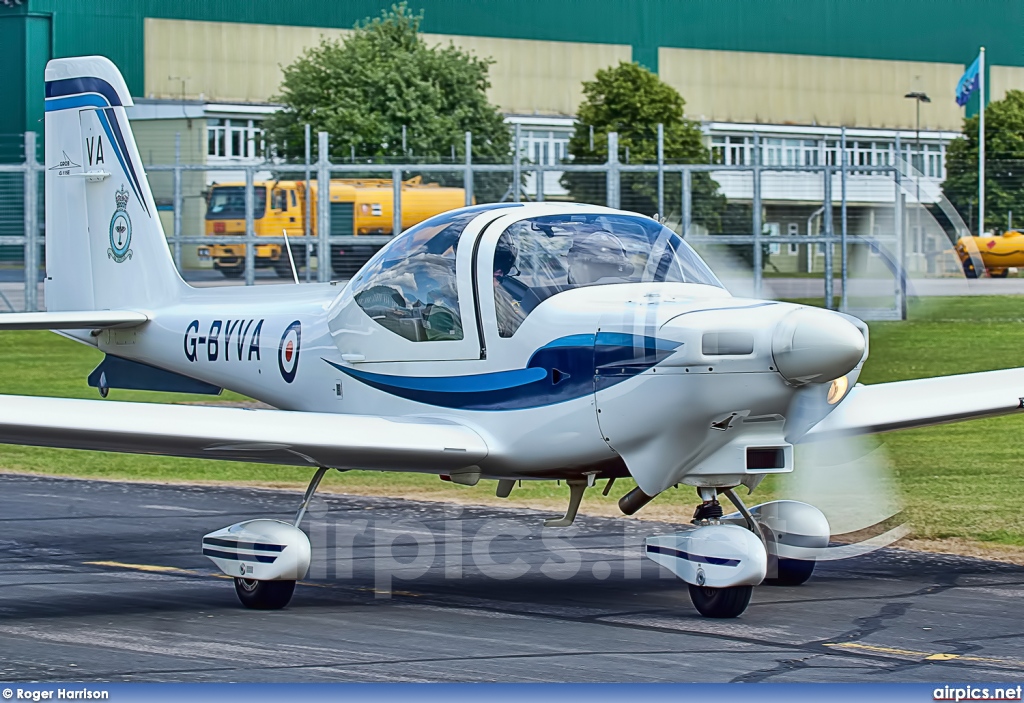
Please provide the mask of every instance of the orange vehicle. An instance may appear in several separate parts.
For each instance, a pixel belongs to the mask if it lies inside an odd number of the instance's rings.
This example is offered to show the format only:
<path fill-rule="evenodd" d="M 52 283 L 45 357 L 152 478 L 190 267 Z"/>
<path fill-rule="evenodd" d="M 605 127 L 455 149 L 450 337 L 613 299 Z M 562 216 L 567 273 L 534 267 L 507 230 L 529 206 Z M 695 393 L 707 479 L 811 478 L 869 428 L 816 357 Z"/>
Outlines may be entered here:
<path fill-rule="evenodd" d="M 955 249 L 962 263 L 967 278 L 978 278 L 986 272 L 993 278 L 1004 278 L 1008 276 L 1010 268 L 1024 268 L 1024 232 L 1009 229 L 1000 236 L 963 237 L 957 241 Z"/>
<path fill-rule="evenodd" d="M 391 179 L 332 179 L 330 189 L 330 235 L 393 235 L 393 187 Z M 260 181 L 254 184 L 254 227 L 256 236 L 279 237 L 287 231 L 297 267 L 304 265 L 306 253 L 305 239 L 306 185 L 304 181 L 282 181 Z M 419 176 L 401 183 L 402 230 L 406 229 L 434 215 L 465 205 L 465 189 L 423 184 Z M 243 236 L 245 232 L 245 183 L 212 184 L 208 195 L 204 234 L 214 239 L 218 236 Z M 212 243 L 198 248 L 200 260 L 212 260 L 214 267 L 227 277 L 238 278 L 244 274 L 246 244 L 218 244 Z M 382 244 L 331 244 L 331 263 L 335 276 L 350 277 L 380 248 Z M 255 258 L 257 267 L 272 268 L 281 277 L 291 277 L 291 269 L 283 243 L 256 244 Z M 317 183 L 311 182 L 309 191 L 311 220 L 310 231 L 312 237 L 317 237 Z"/>

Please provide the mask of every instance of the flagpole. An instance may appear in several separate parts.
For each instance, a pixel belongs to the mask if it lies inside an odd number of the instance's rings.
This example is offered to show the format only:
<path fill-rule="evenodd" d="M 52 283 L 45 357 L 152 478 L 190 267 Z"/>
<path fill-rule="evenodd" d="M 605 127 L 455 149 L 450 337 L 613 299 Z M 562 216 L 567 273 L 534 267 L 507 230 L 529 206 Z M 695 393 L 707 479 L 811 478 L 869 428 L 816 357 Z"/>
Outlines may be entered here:
<path fill-rule="evenodd" d="M 979 85 L 980 91 L 979 102 L 980 106 L 979 113 L 979 192 L 978 196 L 979 208 L 979 219 L 978 236 L 984 236 L 985 230 L 985 104 L 985 48 L 981 46 L 979 56 Z"/>

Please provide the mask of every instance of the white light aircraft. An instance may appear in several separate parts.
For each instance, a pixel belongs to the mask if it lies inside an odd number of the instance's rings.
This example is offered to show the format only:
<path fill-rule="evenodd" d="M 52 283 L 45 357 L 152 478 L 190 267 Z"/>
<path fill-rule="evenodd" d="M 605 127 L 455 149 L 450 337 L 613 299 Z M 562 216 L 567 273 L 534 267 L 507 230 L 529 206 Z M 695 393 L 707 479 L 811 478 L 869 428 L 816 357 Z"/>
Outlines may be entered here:
<path fill-rule="evenodd" d="M 585 490 L 599 480 L 635 479 L 619 506 L 628 515 L 677 484 L 694 487 L 700 497 L 692 528 L 647 539 L 646 554 L 685 580 L 696 608 L 707 617 L 737 617 L 766 575 L 782 583 L 803 583 L 830 542 L 829 523 L 818 509 L 803 502 L 777 501 L 746 509 L 734 489 L 754 489 L 766 474 L 793 472 L 796 443 L 1012 413 L 1023 407 L 1024 370 L 1008 370 L 867 386 L 856 383 L 867 354 L 867 326 L 853 317 L 800 305 L 732 297 L 688 244 L 653 218 L 603 207 L 567 204 L 499 204 L 468 207 L 431 218 L 396 237 L 348 283 L 195 289 L 183 282 L 173 264 L 125 110 L 132 100 L 118 69 L 102 56 L 52 60 L 46 68 L 46 312 L 0 315 L 0 329 L 52 329 L 107 354 L 89 380 L 96 387 L 209 392 L 231 389 L 279 408 L 260 410 L 0 395 L 0 442 L 293 465 L 315 472 L 293 522 L 253 519 L 204 536 L 202 552 L 231 577 L 242 604 L 256 608 L 283 608 L 310 564 L 310 542 L 298 525 L 323 475 L 329 468 L 423 472 L 466 485 L 493 479 L 502 498 L 521 480 L 565 480 L 570 492 L 568 511 L 548 526 L 571 525 Z M 723 516 L 719 495 L 732 501 L 740 512 Z"/>

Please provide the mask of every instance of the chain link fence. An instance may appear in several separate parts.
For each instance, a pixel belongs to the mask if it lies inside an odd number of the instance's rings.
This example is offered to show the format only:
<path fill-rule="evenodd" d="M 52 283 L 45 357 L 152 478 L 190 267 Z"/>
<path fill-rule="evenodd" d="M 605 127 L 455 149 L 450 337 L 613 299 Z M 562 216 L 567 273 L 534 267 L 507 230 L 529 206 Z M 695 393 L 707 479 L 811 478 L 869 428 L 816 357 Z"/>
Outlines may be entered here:
<path fill-rule="evenodd" d="M 196 285 L 332 280 L 351 277 L 367 258 L 399 232 L 437 212 L 474 203 L 564 200 L 600 203 L 661 218 L 698 250 L 735 294 L 779 298 L 821 298 L 827 308 L 848 311 L 865 319 L 904 319 L 908 276 L 939 276 L 960 271 L 949 250 L 966 229 L 957 216 L 936 216 L 935 203 L 944 199 L 937 184 L 894 159 L 894 165 L 848 165 L 844 141 L 837 163 L 802 165 L 761 164 L 764 153 L 755 134 L 752 164 L 741 165 L 673 163 L 665 159 L 660 129 L 656 160 L 637 164 L 618 146 L 618 134 L 607 134 L 609 159 L 602 163 L 534 163 L 516 149 L 504 163 L 482 163 L 473 157 L 473 136 L 468 134 L 446 163 L 386 163 L 349 154 L 331 155 L 329 134 L 307 132 L 305 159 L 295 164 L 272 158 L 224 163 L 185 163 L 180 135 L 175 135 L 173 153 L 166 148 L 140 149 L 152 159 L 171 162 L 145 164 L 172 256 L 183 277 Z M 39 310 L 43 233 L 43 172 L 35 133 L 0 139 L 0 239 L 0 309 Z"/>

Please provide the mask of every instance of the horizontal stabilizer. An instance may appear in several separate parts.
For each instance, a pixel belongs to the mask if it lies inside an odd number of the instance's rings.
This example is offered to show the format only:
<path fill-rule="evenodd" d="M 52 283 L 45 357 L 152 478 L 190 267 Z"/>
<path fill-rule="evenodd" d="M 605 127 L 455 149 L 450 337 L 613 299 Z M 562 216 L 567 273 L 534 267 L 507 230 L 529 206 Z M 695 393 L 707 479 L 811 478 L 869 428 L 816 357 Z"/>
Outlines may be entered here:
<path fill-rule="evenodd" d="M 1008 414 L 1024 410 L 1024 368 L 1002 370 L 861 386 L 854 387 L 837 408 L 809 431 L 802 441 L 807 442 L 842 436 L 877 433 Z"/>
<path fill-rule="evenodd" d="M 46 330 L 57 329 L 62 330 L 116 328 L 135 327 L 150 320 L 146 314 L 133 311 L 101 310 L 83 311 L 32 312 L 0 314 L 0 330 Z"/>
<path fill-rule="evenodd" d="M 241 461 L 289 465 L 448 473 L 475 465 L 489 454 L 486 442 L 476 431 L 462 424 L 434 417 L 385 417 L 307 412 L 0 395 L 0 443 Z"/>

